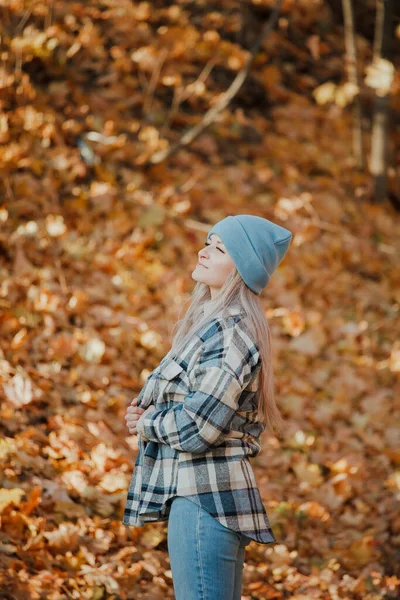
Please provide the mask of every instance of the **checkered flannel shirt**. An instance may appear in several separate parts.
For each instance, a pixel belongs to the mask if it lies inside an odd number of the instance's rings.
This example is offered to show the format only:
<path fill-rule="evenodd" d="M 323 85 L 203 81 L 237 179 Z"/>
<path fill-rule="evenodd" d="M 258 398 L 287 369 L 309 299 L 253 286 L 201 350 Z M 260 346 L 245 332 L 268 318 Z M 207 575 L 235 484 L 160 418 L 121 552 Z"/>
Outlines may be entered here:
<path fill-rule="evenodd" d="M 146 522 L 168 520 L 171 501 L 174 496 L 183 496 L 205 509 L 223 525 L 237 532 L 241 532 L 262 545 L 276 542 L 255 478 L 249 459 L 260 452 L 259 436 L 266 427 L 257 420 L 258 374 L 261 366 L 259 350 L 253 340 L 242 314 L 231 309 L 227 316 L 214 318 L 196 334 L 187 346 L 176 356 L 167 355 L 150 375 L 138 397 L 138 406 L 145 408 L 152 403 L 157 410 L 148 413 L 137 424 L 139 450 L 129 488 L 122 523 L 132 526 L 143 526 Z"/>

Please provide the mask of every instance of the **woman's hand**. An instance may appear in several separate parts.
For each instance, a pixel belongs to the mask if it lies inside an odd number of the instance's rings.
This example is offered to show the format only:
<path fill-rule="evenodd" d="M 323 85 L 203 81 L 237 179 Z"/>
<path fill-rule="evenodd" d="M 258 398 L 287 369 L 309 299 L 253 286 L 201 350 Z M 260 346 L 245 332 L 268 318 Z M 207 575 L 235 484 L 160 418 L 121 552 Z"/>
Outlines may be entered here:
<path fill-rule="evenodd" d="M 141 417 L 149 412 L 156 410 L 152 404 L 146 409 L 141 408 L 137 406 L 137 398 L 134 398 L 129 406 L 128 406 L 125 418 L 129 433 L 131 434 L 137 434 L 137 422 Z"/>
<path fill-rule="evenodd" d="M 131 435 L 136 433 L 136 427 L 137 421 L 143 413 L 146 410 L 137 406 L 137 396 L 131 402 L 126 411 L 125 419 L 128 430 Z"/>

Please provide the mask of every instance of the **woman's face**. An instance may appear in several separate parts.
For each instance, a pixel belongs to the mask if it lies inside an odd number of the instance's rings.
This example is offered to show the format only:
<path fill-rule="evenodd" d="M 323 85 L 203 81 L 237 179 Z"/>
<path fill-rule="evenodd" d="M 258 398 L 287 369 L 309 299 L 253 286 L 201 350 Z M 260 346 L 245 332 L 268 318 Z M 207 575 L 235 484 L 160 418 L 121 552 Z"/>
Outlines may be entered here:
<path fill-rule="evenodd" d="M 213 300 L 216 295 L 235 266 L 234 262 L 228 253 L 221 239 L 217 234 L 213 233 L 206 243 L 204 248 L 199 251 L 198 256 L 198 262 L 192 273 L 192 278 L 198 281 L 207 284 L 210 288 L 211 296 Z"/>

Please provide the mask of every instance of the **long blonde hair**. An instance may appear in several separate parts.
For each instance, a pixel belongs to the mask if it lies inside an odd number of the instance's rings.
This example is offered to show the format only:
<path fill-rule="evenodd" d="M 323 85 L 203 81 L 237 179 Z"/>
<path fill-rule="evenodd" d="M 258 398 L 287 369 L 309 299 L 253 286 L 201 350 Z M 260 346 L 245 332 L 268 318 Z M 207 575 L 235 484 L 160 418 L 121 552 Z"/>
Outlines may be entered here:
<path fill-rule="evenodd" d="M 212 301 L 209 285 L 197 281 L 193 290 L 181 308 L 180 315 L 184 313 L 183 317 L 178 319 L 170 332 L 173 337 L 171 350 L 171 354 L 179 354 L 192 335 L 217 315 L 224 315 L 229 307 L 238 305 L 245 314 L 244 317 L 259 351 L 261 359 L 261 367 L 259 375 L 258 404 L 258 420 L 264 424 L 267 431 L 272 432 L 275 427 L 280 434 L 284 421 L 276 404 L 274 390 L 274 374 L 272 358 L 272 349 L 270 329 L 259 298 L 244 282 L 235 266 L 225 281 L 216 298 Z"/>

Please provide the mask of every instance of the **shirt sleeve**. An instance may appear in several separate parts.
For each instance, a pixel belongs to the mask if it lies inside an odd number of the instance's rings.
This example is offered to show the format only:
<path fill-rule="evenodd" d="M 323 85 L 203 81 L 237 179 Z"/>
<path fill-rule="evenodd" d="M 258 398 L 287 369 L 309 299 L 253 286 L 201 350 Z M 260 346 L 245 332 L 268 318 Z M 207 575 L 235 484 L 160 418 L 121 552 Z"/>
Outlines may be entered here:
<path fill-rule="evenodd" d="M 230 425 L 238 408 L 238 402 L 243 389 L 248 385 L 259 359 L 259 352 L 257 346 L 250 337 L 247 330 L 232 320 L 215 320 L 201 339 L 200 354 L 192 369 L 188 370 L 191 391 L 181 402 L 172 407 L 155 411 L 146 415 L 138 421 L 137 430 L 145 440 L 164 443 L 179 451 L 201 453 L 219 445 L 230 429 Z"/>

